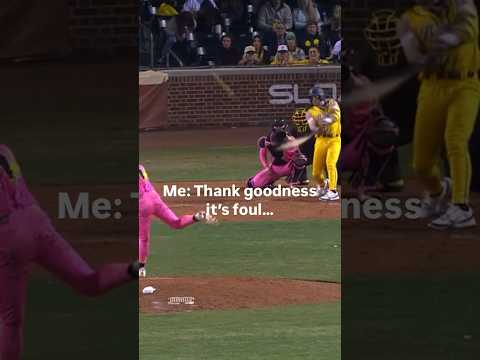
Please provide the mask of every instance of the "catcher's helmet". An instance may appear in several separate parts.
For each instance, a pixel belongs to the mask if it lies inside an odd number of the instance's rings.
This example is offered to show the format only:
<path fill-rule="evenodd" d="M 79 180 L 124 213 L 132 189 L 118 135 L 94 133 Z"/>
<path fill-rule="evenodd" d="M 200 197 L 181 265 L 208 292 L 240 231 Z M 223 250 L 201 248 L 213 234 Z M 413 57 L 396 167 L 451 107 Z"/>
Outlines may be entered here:
<path fill-rule="evenodd" d="M 385 9 L 385 10 L 374 11 L 370 19 L 368 25 L 364 30 L 364 34 L 369 44 L 376 54 L 378 64 L 387 66 L 396 65 L 401 51 L 401 46 L 400 39 L 398 38 L 396 30 L 399 19 L 396 15 L 394 10 Z"/>
<path fill-rule="evenodd" d="M 277 119 L 273 121 L 272 129 L 279 129 L 286 130 L 288 126 L 287 122 L 283 119 Z"/>
<path fill-rule="evenodd" d="M 270 141 L 273 146 L 278 146 L 282 144 L 287 138 L 287 136 L 286 131 L 280 128 L 275 128 L 270 135 Z"/>

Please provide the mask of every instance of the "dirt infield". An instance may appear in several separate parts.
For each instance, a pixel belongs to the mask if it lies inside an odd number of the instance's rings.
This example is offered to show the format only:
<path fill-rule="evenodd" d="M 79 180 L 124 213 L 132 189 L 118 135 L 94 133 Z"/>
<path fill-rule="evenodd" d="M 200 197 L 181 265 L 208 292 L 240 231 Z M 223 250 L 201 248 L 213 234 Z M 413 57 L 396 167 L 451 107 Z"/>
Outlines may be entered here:
<path fill-rule="evenodd" d="M 432 276 L 437 276 L 448 273 L 471 272 L 480 271 L 480 226 L 461 230 L 441 231 L 430 229 L 427 225 L 430 220 L 410 220 L 406 219 L 392 220 L 342 219 L 342 275 L 352 275 L 365 274 L 379 276 L 390 276 L 394 274 L 408 275 L 425 274 Z M 385 194 L 383 198 L 407 199 L 418 198 L 420 185 L 413 180 L 409 180 L 405 190 L 400 193 Z M 480 194 L 471 194 L 471 204 L 478 214 L 480 210 Z"/>
<path fill-rule="evenodd" d="M 333 302 L 341 300 L 340 284 L 298 280 L 251 278 L 217 277 L 185 277 L 157 278 L 153 277 L 140 280 L 139 296 L 140 312 L 157 314 L 198 310 L 216 310 L 239 309 L 258 308 L 282 305 L 301 304 L 313 304 Z M 194 305 L 187 305 L 169 304 L 169 297 L 195 297 Z M 150 285 L 158 289 L 155 293 L 148 295 L 142 294 L 142 289 Z"/>

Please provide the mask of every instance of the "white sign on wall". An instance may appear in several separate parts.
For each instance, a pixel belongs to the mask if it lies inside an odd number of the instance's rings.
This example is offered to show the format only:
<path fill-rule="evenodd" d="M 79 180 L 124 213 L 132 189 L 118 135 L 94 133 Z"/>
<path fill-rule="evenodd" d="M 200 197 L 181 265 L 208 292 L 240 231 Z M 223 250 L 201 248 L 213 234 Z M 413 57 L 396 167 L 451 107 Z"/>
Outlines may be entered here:
<path fill-rule="evenodd" d="M 308 97 L 301 98 L 299 94 L 299 88 L 298 84 L 275 84 L 269 87 L 269 94 L 271 98 L 269 102 L 273 105 L 285 105 L 289 104 L 293 102 L 296 104 L 309 104 L 310 102 Z M 316 85 L 323 89 L 327 95 L 332 97 L 337 100 L 337 85 L 334 83 L 318 83 L 314 85 Z"/>

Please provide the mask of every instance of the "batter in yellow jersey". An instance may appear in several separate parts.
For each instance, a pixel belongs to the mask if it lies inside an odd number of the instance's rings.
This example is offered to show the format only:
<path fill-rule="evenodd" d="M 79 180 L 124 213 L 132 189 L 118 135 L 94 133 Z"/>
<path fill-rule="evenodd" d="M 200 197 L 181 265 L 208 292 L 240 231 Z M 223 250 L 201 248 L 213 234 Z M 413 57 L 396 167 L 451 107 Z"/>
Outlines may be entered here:
<path fill-rule="evenodd" d="M 433 217 L 433 221 L 428 225 L 436 229 L 462 228 L 476 226 L 473 210 L 469 205 L 469 194 L 471 174 L 471 164 L 468 149 L 468 142 L 474 127 L 480 102 L 480 56 L 478 44 L 479 31 L 477 10 L 473 0 L 433 0 L 421 2 L 405 12 L 398 25 L 398 32 L 405 55 L 411 63 L 420 64 L 423 68 L 420 78 L 422 82 L 419 93 L 414 138 L 414 168 L 422 181 L 427 193 L 422 202 L 422 213 L 424 217 Z M 439 163 L 445 148 L 452 179 L 442 178 Z"/>
<path fill-rule="evenodd" d="M 341 148 L 341 126 L 340 122 L 341 118 L 339 104 L 333 99 L 324 97 L 322 89 L 315 87 L 311 91 L 312 106 L 307 112 L 307 118 L 311 131 L 316 132 L 316 137 L 312 167 L 312 176 L 318 185 L 320 200 L 327 201 L 332 201 L 339 200 L 339 195 L 337 191 L 338 174 L 337 171 L 337 163 Z M 325 176 L 325 169 L 328 176 L 328 182 Z"/>

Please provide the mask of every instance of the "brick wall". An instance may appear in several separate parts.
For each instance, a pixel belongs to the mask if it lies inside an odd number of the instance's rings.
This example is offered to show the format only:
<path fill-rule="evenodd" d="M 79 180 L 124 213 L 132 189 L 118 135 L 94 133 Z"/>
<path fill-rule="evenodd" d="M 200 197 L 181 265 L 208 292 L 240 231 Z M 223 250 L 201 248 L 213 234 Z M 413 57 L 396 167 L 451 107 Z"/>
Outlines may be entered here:
<path fill-rule="evenodd" d="M 136 47 L 137 40 L 138 4 L 137 0 L 69 0 L 70 22 L 70 37 L 73 48 L 77 50 L 94 50 L 104 52 L 108 52 L 122 48 L 131 48 Z"/>
<path fill-rule="evenodd" d="M 263 68 L 244 68 L 218 69 L 214 70 L 225 84 L 230 87 L 235 95 L 231 96 L 214 78 L 210 69 L 174 70 L 167 71 L 169 76 L 168 85 L 168 122 L 161 127 L 176 128 L 209 127 L 250 126 L 270 124 L 273 119 L 280 118 L 288 119 L 296 108 L 303 106 L 300 101 L 308 99 L 308 90 L 316 83 L 324 84 L 327 92 L 329 87 L 334 88 L 338 98 L 340 94 L 340 88 L 341 74 L 339 66 L 321 66 L 323 67 Z M 271 104 L 275 100 L 281 104 Z M 272 89 L 272 85 L 276 85 L 277 89 Z"/>

